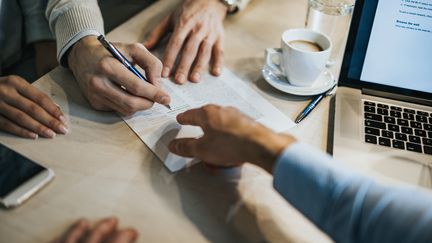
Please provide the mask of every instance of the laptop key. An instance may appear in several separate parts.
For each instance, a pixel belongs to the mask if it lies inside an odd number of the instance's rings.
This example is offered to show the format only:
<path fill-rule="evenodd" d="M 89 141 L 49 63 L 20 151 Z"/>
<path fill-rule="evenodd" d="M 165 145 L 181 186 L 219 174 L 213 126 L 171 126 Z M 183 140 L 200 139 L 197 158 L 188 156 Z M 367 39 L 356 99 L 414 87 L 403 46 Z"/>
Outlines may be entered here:
<path fill-rule="evenodd" d="M 375 106 L 377 105 L 373 102 L 368 101 L 364 101 L 364 104 L 368 106 Z"/>
<path fill-rule="evenodd" d="M 432 124 L 432 116 L 431 118 L 430 116 L 429 121 L 429 122 L 427 123 Z M 431 112 L 431 114 L 432 114 L 432 113 Z"/>
<path fill-rule="evenodd" d="M 414 134 L 415 132 L 415 135 L 423 137 L 427 137 L 427 135 L 425 131 L 423 130 L 415 129 Z"/>
<path fill-rule="evenodd" d="M 422 129 L 422 127 L 421 123 L 413 121 L 410 122 L 410 127 L 420 129 Z"/>
<path fill-rule="evenodd" d="M 390 111 L 390 116 L 398 118 L 401 118 L 401 112 L 393 110 Z"/>
<path fill-rule="evenodd" d="M 392 144 L 393 148 L 401 149 L 404 150 L 405 148 L 405 143 L 402 141 L 396 140 L 392 140 Z"/>
<path fill-rule="evenodd" d="M 373 121 L 369 120 L 365 120 L 365 126 L 370 127 L 384 129 L 386 129 L 386 124 L 381 122 Z"/>
<path fill-rule="evenodd" d="M 409 120 L 415 120 L 415 115 L 410 113 L 403 113 L 403 118 Z"/>
<path fill-rule="evenodd" d="M 400 119 L 398 119 L 397 122 L 398 125 L 405 126 L 409 126 L 409 124 L 408 120 Z"/>
<path fill-rule="evenodd" d="M 372 113 L 376 113 L 376 111 L 375 107 L 367 106 L 365 106 L 364 109 L 365 112 Z"/>
<path fill-rule="evenodd" d="M 428 137 L 431 138 L 432 138 L 432 132 L 428 132 Z"/>
<path fill-rule="evenodd" d="M 424 129 L 428 131 L 432 131 L 432 125 L 428 124 L 423 124 Z"/>
<path fill-rule="evenodd" d="M 384 130 L 381 131 L 381 136 L 386 137 L 384 138 L 389 138 L 393 139 L 393 132 L 388 131 Z"/>
<path fill-rule="evenodd" d="M 380 123 L 383 119 L 381 115 L 373 114 L 369 113 L 365 113 L 364 115 L 366 120 L 367 119 L 376 121 L 380 121 Z"/>
<path fill-rule="evenodd" d="M 416 113 L 415 110 L 405 108 L 404 111 L 404 112 L 412 114 L 415 114 Z"/>
<path fill-rule="evenodd" d="M 396 119 L 392 117 L 386 116 L 384 118 L 384 122 L 392 124 L 396 124 Z"/>
<path fill-rule="evenodd" d="M 387 109 L 378 108 L 377 111 L 377 113 L 381 115 L 386 115 L 387 117 L 389 113 Z"/>
<path fill-rule="evenodd" d="M 420 111 L 417 111 L 417 114 L 423 116 L 427 116 L 425 117 L 429 116 L 429 113 Z"/>
<path fill-rule="evenodd" d="M 421 145 L 407 142 L 406 145 L 407 150 L 410 151 L 422 153 L 422 149 Z"/>
<path fill-rule="evenodd" d="M 377 104 L 377 106 L 378 108 L 389 109 L 389 106 L 384 104 Z"/>
<path fill-rule="evenodd" d="M 420 144 L 421 142 L 421 141 L 420 137 L 410 135 L 409 137 L 409 141 L 413 143 L 417 143 Z"/>
<path fill-rule="evenodd" d="M 366 143 L 377 144 L 377 137 L 375 136 L 369 135 L 365 135 L 365 141 Z"/>
<path fill-rule="evenodd" d="M 401 132 L 407 134 L 413 134 L 413 129 L 408 127 L 401 127 Z"/>
<path fill-rule="evenodd" d="M 423 141 L 423 145 L 432 146 L 432 139 L 428 138 L 423 138 L 422 141 Z"/>
<path fill-rule="evenodd" d="M 407 141 L 408 140 L 407 135 L 400 133 L 396 133 L 395 136 L 396 139 L 399 140 Z"/>
<path fill-rule="evenodd" d="M 393 139 L 394 135 L 393 136 L 393 132 L 384 130 L 380 131 L 382 132 L 382 137 L 390 138 Z"/>
<path fill-rule="evenodd" d="M 428 122 L 428 118 L 424 116 L 418 115 L 416 115 L 416 121 L 426 123 Z"/>
<path fill-rule="evenodd" d="M 428 146 L 423 146 L 424 152 L 426 154 L 432 154 L 432 147 Z"/>
<path fill-rule="evenodd" d="M 400 111 L 402 111 L 402 108 L 401 107 L 391 106 L 391 110 Z"/>
<path fill-rule="evenodd" d="M 400 127 L 397 125 L 392 124 L 388 124 L 388 130 L 395 132 L 400 132 Z"/>
<path fill-rule="evenodd" d="M 390 147 L 391 145 L 391 143 L 390 139 L 386 138 L 384 138 L 380 137 L 379 140 L 379 145 L 384 146 Z"/>
<path fill-rule="evenodd" d="M 378 129 L 373 128 L 369 127 L 365 127 L 365 134 L 368 134 L 378 136 L 380 135 L 380 130 Z"/>

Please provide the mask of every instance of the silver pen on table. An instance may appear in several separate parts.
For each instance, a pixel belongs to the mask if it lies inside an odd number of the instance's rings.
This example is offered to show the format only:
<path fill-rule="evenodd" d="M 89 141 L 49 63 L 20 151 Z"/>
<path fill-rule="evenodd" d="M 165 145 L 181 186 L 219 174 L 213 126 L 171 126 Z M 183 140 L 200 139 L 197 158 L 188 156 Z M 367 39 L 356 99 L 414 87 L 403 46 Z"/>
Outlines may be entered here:
<path fill-rule="evenodd" d="M 113 56 L 115 58 L 120 62 L 129 70 L 142 80 L 147 82 L 150 83 L 145 76 L 136 69 L 127 59 L 117 48 L 105 39 L 104 35 L 101 35 L 97 38 L 100 42 Z M 172 110 L 171 109 L 170 105 L 163 105 L 170 110 Z"/>
<path fill-rule="evenodd" d="M 337 84 L 334 85 L 334 86 L 325 92 L 315 97 L 305 108 L 297 117 L 295 120 L 295 123 L 299 123 L 310 114 L 313 109 L 322 101 L 325 97 L 333 95 L 333 94 L 337 87 Z"/>

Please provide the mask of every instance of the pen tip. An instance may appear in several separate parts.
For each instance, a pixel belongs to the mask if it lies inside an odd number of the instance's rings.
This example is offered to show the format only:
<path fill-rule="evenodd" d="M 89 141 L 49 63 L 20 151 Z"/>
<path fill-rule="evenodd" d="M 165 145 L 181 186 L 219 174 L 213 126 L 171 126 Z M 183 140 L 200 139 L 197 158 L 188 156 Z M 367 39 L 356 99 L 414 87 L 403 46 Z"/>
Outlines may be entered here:
<path fill-rule="evenodd" d="M 166 106 L 169 110 L 173 110 L 172 109 L 170 105 L 166 105 Z"/>

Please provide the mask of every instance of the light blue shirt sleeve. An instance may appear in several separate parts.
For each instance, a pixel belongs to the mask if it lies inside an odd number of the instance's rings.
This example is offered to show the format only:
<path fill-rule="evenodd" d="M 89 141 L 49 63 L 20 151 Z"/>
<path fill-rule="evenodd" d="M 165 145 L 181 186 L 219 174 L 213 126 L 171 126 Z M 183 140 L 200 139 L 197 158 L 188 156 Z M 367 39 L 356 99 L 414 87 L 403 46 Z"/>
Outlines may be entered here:
<path fill-rule="evenodd" d="M 386 187 L 378 184 L 372 180 L 346 168 L 340 163 L 321 152 L 303 144 L 298 143 L 288 147 L 278 159 L 274 169 L 274 186 L 281 195 L 308 218 L 337 242 L 377 243 L 394 242 L 432 242 L 432 194 L 412 187 Z"/>

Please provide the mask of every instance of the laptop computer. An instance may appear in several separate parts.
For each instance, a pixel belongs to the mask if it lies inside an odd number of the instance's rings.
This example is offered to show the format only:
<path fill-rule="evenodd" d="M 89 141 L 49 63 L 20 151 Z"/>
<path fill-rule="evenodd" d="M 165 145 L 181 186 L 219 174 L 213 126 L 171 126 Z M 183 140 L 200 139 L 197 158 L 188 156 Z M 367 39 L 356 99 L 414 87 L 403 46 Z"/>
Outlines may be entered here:
<path fill-rule="evenodd" d="M 333 127 L 329 133 L 330 144 L 329 149 L 335 158 L 382 181 L 390 183 L 409 183 L 431 188 L 432 184 L 432 21 L 430 8 L 432 1 L 412 1 L 378 0 L 357 0 L 351 24 L 339 80 L 339 88 L 333 102 L 330 123 Z"/>

